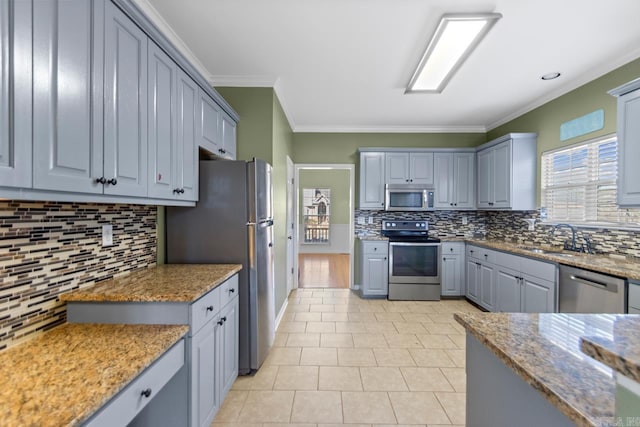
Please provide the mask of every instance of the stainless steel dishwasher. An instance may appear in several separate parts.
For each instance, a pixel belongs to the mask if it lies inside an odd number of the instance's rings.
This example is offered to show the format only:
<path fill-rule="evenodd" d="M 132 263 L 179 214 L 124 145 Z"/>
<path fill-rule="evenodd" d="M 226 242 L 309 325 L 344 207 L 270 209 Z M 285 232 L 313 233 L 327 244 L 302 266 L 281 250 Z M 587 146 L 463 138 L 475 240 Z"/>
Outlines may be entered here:
<path fill-rule="evenodd" d="M 565 313 L 626 313 L 626 280 L 620 278 L 567 266 L 559 265 L 559 311 Z"/>

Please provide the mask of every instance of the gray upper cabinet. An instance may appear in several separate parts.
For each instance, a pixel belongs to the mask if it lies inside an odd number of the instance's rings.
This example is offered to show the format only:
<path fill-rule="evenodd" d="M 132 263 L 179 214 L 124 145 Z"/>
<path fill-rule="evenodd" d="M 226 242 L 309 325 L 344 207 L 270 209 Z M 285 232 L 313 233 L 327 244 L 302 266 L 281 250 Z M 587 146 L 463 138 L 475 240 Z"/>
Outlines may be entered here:
<path fill-rule="evenodd" d="M 0 186 L 13 187 L 30 187 L 32 183 L 32 134 L 32 105 L 31 100 L 32 82 L 32 41 L 31 28 L 32 2 L 16 0 L 2 0 L 0 4 Z M 20 55 L 12 55 L 17 51 Z"/>
<path fill-rule="evenodd" d="M 174 61 L 152 42 L 148 46 L 148 129 L 149 181 L 148 193 L 149 197 L 172 198 L 175 194 L 176 185 L 175 166 L 177 152 L 175 148 L 176 138 L 176 116 L 175 112 L 176 100 L 176 78 L 177 68 Z"/>
<path fill-rule="evenodd" d="M 434 154 L 430 152 L 420 153 L 400 153 L 395 152 L 386 154 L 386 184 L 420 184 L 431 187 L 434 183 L 434 174 L 433 170 L 434 162 Z"/>
<path fill-rule="evenodd" d="M 640 206 L 640 170 L 637 166 L 637 161 L 640 157 L 640 79 L 637 79 L 609 92 L 611 95 L 618 96 L 617 105 L 617 127 L 618 149 L 618 163 L 617 200 L 619 205 L 625 207 L 635 207 Z"/>
<path fill-rule="evenodd" d="M 222 146 L 220 156 L 231 160 L 235 160 L 236 156 L 236 122 L 227 114 L 223 112 L 221 116 L 222 138 Z"/>
<path fill-rule="evenodd" d="M 435 207 L 443 209 L 475 209 L 475 153 L 471 152 L 461 152 L 459 153 L 434 153 L 434 178 L 436 193 Z"/>
<path fill-rule="evenodd" d="M 385 163 L 385 153 L 381 152 L 360 152 L 359 173 L 359 209 L 375 209 L 380 210 L 384 208 Z"/>
<path fill-rule="evenodd" d="M 532 210 L 536 208 L 536 183 L 537 161 L 536 133 L 513 133 L 489 142 L 478 148 L 477 156 L 477 185 L 478 209 L 484 209 Z"/>
<path fill-rule="evenodd" d="M 197 136 L 198 111 L 197 104 L 199 89 L 195 82 L 178 67 L 177 82 L 177 137 L 176 144 L 177 156 L 175 165 L 176 189 L 181 190 L 175 194 L 178 199 L 197 201 L 198 197 L 198 165 Z"/>
<path fill-rule="evenodd" d="M 33 84 L 33 187 L 37 189 L 91 193 L 102 193 L 104 187 L 94 180 L 102 176 L 102 72 L 103 44 L 92 42 L 93 38 L 101 39 L 102 19 L 101 1 L 72 0 L 34 1 L 33 58 L 34 77 Z"/>
<path fill-rule="evenodd" d="M 221 107 L 204 91 L 200 89 L 198 101 L 198 132 L 197 137 L 199 146 L 203 148 L 207 151 L 218 156 L 222 145 Z"/>
<path fill-rule="evenodd" d="M 107 2 L 105 13 L 104 128 L 104 176 L 107 181 L 104 190 L 105 194 L 147 197 L 147 191 L 147 35 L 111 2 Z"/>

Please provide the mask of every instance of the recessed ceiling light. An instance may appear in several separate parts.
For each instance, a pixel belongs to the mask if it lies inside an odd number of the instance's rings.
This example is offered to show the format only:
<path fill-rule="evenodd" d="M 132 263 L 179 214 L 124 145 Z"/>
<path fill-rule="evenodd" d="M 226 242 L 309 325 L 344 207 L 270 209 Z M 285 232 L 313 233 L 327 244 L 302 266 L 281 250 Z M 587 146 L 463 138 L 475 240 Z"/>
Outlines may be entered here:
<path fill-rule="evenodd" d="M 427 47 L 411 79 L 405 92 L 423 92 L 440 93 L 457 70 L 480 42 L 486 34 L 502 15 L 498 13 L 489 13 L 485 14 L 447 14 L 443 15 L 438 26 Z"/>
<path fill-rule="evenodd" d="M 542 76 L 541 77 L 542 80 L 552 80 L 557 78 L 561 76 L 561 73 L 559 72 L 551 72 L 553 73 L 549 73 Z"/>

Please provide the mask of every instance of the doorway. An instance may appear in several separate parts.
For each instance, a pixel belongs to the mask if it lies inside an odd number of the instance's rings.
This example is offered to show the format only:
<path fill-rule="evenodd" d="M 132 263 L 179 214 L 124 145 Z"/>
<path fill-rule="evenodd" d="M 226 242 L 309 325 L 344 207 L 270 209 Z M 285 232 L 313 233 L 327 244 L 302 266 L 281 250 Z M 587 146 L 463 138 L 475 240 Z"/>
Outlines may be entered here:
<path fill-rule="evenodd" d="M 295 214 L 294 252 L 295 270 L 298 274 L 294 277 L 295 287 L 349 288 L 353 286 L 354 267 L 353 262 L 353 240 L 354 230 L 353 217 L 355 164 L 296 164 L 295 169 Z"/>

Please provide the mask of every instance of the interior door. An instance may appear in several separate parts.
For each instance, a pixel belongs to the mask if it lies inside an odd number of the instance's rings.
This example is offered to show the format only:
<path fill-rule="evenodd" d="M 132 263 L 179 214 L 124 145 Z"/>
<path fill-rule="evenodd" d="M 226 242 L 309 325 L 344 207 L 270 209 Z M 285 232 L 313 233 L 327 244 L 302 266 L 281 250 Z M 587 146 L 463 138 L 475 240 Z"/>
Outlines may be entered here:
<path fill-rule="evenodd" d="M 294 165 L 291 159 L 287 156 L 286 160 L 287 164 L 287 185 L 286 208 L 286 235 L 287 239 L 286 244 L 286 278 L 287 296 L 297 285 L 296 281 L 297 275 L 295 274 L 294 261 L 296 254 L 294 218 L 295 218 L 294 209 L 295 190 L 294 175 L 295 174 Z"/>

